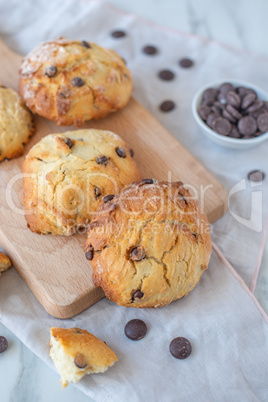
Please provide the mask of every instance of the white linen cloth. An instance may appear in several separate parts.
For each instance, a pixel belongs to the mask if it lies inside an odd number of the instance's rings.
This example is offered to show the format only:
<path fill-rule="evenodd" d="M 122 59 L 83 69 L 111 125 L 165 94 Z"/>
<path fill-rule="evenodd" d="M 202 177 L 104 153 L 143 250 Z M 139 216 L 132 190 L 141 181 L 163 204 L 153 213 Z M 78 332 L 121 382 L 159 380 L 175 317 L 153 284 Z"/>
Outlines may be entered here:
<path fill-rule="evenodd" d="M 4 274 L 0 281 L 0 321 L 14 332 L 25 344 L 53 368 L 53 364 L 48 355 L 49 326 L 83 327 L 107 342 L 117 353 L 119 362 L 104 375 L 93 375 L 82 380 L 77 386 L 96 401 L 138 401 L 143 398 L 159 401 L 265 400 L 268 393 L 268 336 L 267 317 L 240 278 L 213 253 L 209 268 L 204 274 L 196 289 L 186 297 L 164 308 L 155 310 L 138 310 L 122 308 L 105 299 L 71 320 L 57 320 L 47 314 L 16 272 L 12 270 Z M 246 179 L 247 173 L 254 169 L 267 170 L 267 144 L 243 151 L 233 151 L 219 147 L 201 134 L 193 119 L 191 112 L 191 101 L 194 94 L 200 87 L 213 81 L 230 79 L 247 80 L 265 89 L 267 82 L 268 60 L 194 36 L 160 28 L 134 16 L 121 13 L 104 3 L 97 1 L 57 0 L 51 3 L 44 0 L 26 1 L 10 0 L 6 2 L 0 0 L 0 36 L 13 50 L 25 54 L 42 41 L 63 35 L 71 38 L 86 39 L 114 49 L 126 60 L 133 75 L 135 87 L 134 96 L 174 134 L 178 140 L 218 178 L 229 190 L 240 181 L 246 188 L 230 197 L 230 212 L 213 225 L 212 230 L 214 241 L 248 286 L 254 289 L 254 271 L 256 280 L 261 240 L 265 234 L 264 224 L 258 226 L 257 231 L 247 227 L 234 217 L 234 213 L 246 220 L 253 214 L 254 218 L 253 227 L 258 219 L 264 222 L 267 211 L 268 190 L 267 179 L 252 188 Z M 193 343 L 193 354 L 185 361 L 175 360 L 168 352 L 169 343 L 175 336 L 185 336 Z M 124 337 L 123 331 L 125 324 L 130 318 L 142 318 L 149 326 L 148 334 L 142 341 L 133 342 Z M 168 68 L 176 73 L 176 79 L 171 82 L 160 81 L 157 75 L 159 70 Z M 166 99 L 174 100 L 176 104 L 174 111 L 165 114 L 159 111 L 159 104 Z M 193 68 L 184 70 L 178 66 L 178 59 L 188 56 L 196 62 Z M 159 54 L 150 57 L 143 54 L 141 48 L 149 44 L 155 44 L 159 50 Z M 127 32 L 127 36 L 120 39 L 111 38 L 110 31 L 121 28 Z M 252 202 L 252 196 L 258 191 L 262 191 L 262 202 Z"/>

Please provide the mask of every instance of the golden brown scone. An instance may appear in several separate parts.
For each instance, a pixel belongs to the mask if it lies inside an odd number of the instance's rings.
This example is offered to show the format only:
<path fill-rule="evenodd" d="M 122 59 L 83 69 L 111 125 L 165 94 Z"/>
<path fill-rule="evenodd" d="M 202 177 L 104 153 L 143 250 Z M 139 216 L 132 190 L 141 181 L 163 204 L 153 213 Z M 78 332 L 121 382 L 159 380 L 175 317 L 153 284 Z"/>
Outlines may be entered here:
<path fill-rule="evenodd" d="M 0 275 L 1 277 L 1 273 L 7 270 L 11 267 L 12 264 L 10 260 L 5 254 L 0 251 Z"/>
<path fill-rule="evenodd" d="M 0 85 L 0 162 L 6 159 L 16 158 L 22 155 L 24 146 L 28 141 L 30 137 L 34 132 L 34 127 L 31 113 L 26 107 L 18 93 L 11 89 Z"/>
<path fill-rule="evenodd" d="M 131 75 L 122 58 L 112 50 L 106 49 L 91 42 L 81 41 L 70 41 L 65 38 L 60 38 L 57 40 L 43 43 L 25 57 L 20 70 L 20 78 L 19 91 L 25 102 L 31 111 L 54 121 L 59 125 L 72 125 L 81 126 L 87 120 L 101 118 L 124 107 L 129 100 L 133 87 Z"/>
<path fill-rule="evenodd" d="M 164 306 L 175 300 L 187 295 L 197 284 L 203 272 L 207 268 L 211 252 L 211 241 L 209 225 L 206 217 L 188 191 L 181 182 L 168 183 L 164 182 L 159 183 L 153 179 L 146 179 L 140 182 L 132 184 L 109 202 L 102 205 L 92 219 L 84 247 L 86 257 L 90 260 L 93 271 L 93 279 L 96 286 L 101 286 L 109 299 L 120 305 L 128 307 L 157 307 Z"/>
<path fill-rule="evenodd" d="M 61 376 L 61 382 L 63 389 L 71 382 L 76 383 L 85 375 L 93 373 L 100 373 L 104 372 L 118 360 L 116 355 L 104 342 L 85 330 L 77 328 L 72 328 L 68 329 L 51 327 L 50 350 L 50 355 L 53 360 L 55 365 Z"/>
<path fill-rule="evenodd" d="M 62 235 L 71 235 L 77 231 L 81 231 L 86 228 L 92 217 L 106 195 L 116 194 L 127 184 L 140 179 L 140 174 L 136 164 L 133 159 L 133 152 L 125 142 L 118 136 L 110 131 L 96 130 L 91 129 L 66 132 L 62 134 L 52 134 L 45 137 L 30 150 L 24 162 L 22 170 L 25 175 L 23 182 L 24 192 L 25 215 L 28 226 L 33 232 L 45 234 Z"/>

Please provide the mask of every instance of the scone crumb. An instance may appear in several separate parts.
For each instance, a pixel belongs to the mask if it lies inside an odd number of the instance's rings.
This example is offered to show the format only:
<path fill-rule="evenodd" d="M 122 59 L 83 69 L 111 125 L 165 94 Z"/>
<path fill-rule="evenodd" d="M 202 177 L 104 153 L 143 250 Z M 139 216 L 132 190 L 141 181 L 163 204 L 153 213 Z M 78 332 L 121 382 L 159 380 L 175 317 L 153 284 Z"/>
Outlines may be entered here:
<path fill-rule="evenodd" d="M 64 388 L 71 382 L 76 383 L 87 374 L 104 372 L 118 360 L 114 352 L 103 342 L 92 334 L 85 330 L 78 328 L 71 328 L 69 329 L 52 327 L 50 330 L 51 334 L 50 343 L 50 355 L 55 365 L 61 376 L 60 382 Z"/>

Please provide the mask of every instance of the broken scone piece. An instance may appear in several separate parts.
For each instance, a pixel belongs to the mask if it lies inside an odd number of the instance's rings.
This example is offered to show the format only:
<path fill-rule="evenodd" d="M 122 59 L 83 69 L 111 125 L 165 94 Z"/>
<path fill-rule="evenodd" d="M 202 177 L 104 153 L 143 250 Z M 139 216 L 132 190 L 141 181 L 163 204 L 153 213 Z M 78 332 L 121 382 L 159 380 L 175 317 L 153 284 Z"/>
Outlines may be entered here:
<path fill-rule="evenodd" d="M 104 372 L 118 360 L 114 352 L 102 341 L 87 331 L 82 329 L 76 328 L 65 329 L 52 327 L 51 329 L 50 348 L 50 355 L 55 365 L 61 376 L 61 383 L 64 389 L 70 382 L 77 383 L 83 376 L 87 374 Z"/>
<path fill-rule="evenodd" d="M 1 273 L 5 271 L 10 268 L 12 264 L 10 260 L 5 254 L 0 251 L 0 275 L 1 277 Z"/>

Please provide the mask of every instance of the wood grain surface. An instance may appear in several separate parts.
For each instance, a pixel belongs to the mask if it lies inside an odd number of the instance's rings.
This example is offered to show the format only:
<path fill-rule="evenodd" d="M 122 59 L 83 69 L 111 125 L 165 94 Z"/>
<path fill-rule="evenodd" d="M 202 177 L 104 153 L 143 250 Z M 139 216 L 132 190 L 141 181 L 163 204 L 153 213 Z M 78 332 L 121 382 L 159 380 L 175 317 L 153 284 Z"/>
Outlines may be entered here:
<path fill-rule="evenodd" d="M 58 127 L 52 122 L 40 117 L 35 116 L 36 133 L 26 147 L 24 155 L 20 158 L 0 163 L 0 247 L 10 256 L 16 269 L 48 313 L 58 318 L 69 318 L 81 312 L 99 300 L 104 296 L 101 289 L 94 287 L 91 278 L 92 271 L 88 261 L 86 261 L 81 247 L 86 235 L 76 235 L 71 237 L 55 236 L 49 235 L 45 236 L 34 234 L 27 228 L 23 212 L 21 166 L 28 150 L 46 134 L 58 132 L 62 132 L 75 128 L 65 127 Z M 227 200 L 226 192 L 222 185 L 147 111 L 133 98 L 124 109 L 104 119 L 87 123 L 85 127 L 92 128 L 108 129 L 118 134 L 128 142 L 135 152 L 135 158 L 144 177 L 154 177 L 159 180 L 181 180 L 195 190 L 200 202 L 211 223 L 220 218 L 226 210 Z M 0 83 L 17 90 L 18 82 L 18 72 L 22 58 L 8 49 L 0 40 Z M 205 197 L 201 196 L 205 189 Z"/>

